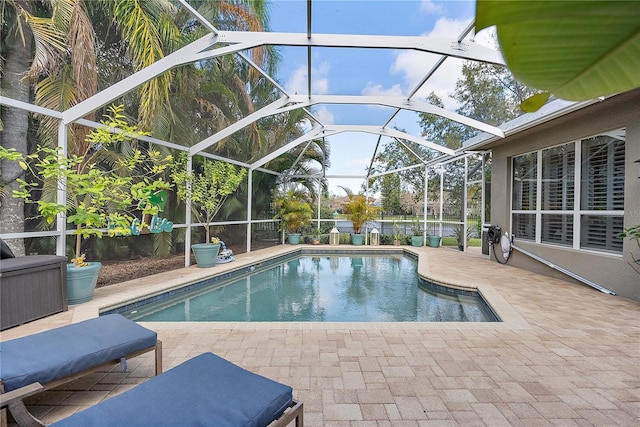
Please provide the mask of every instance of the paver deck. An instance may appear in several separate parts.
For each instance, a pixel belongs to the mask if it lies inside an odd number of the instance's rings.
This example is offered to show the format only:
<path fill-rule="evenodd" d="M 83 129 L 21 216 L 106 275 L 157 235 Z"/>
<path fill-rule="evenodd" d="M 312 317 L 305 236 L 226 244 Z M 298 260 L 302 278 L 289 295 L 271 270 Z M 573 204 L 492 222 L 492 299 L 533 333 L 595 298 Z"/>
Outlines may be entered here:
<path fill-rule="evenodd" d="M 243 367 L 294 387 L 294 397 L 304 402 L 306 426 L 509 426 L 640 426 L 640 303 L 484 259 L 477 252 L 465 254 L 444 248 L 420 248 L 419 271 L 439 281 L 478 288 L 504 321 L 500 323 L 177 323 L 141 323 L 158 332 L 163 344 L 165 370 L 204 351 L 211 351 Z M 130 373 L 119 372 L 117 366 L 108 372 L 92 374 L 77 381 L 33 397 L 26 402 L 33 413 L 50 423 L 145 381 L 153 374 L 153 358 L 141 355 L 128 363 Z M 2 332 L 1 341 L 97 315 L 98 310 L 130 298 L 205 274 L 204 269 L 190 268 L 98 289 L 94 300 L 63 313 Z M 237 263 L 248 263 L 287 250 L 287 246 L 239 255 Z M 230 263 L 215 269 L 233 268 Z"/>

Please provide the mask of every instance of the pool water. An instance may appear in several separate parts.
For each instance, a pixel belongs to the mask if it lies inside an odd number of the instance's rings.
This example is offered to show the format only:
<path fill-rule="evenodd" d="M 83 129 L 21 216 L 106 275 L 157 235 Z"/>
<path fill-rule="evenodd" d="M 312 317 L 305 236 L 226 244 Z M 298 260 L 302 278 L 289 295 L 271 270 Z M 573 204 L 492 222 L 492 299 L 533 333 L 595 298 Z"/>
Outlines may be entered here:
<path fill-rule="evenodd" d="M 495 316 L 480 297 L 474 293 L 457 294 L 450 291 L 444 292 L 439 287 L 437 291 L 417 275 L 417 261 L 410 256 L 392 255 L 351 256 L 337 255 L 301 256 L 264 269 L 258 269 L 223 282 L 194 289 L 124 312 L 125 316 L 137 321 L 304 321 L 329 322 L 403 322 L 448 321 L 465 322 L 496 321 Z"/>

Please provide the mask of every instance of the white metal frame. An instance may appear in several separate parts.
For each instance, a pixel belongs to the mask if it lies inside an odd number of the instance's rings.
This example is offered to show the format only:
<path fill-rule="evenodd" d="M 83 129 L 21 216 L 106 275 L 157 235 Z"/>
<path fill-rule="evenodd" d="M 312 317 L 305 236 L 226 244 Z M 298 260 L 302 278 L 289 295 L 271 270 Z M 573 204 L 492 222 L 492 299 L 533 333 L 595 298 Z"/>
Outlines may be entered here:
<path fill-rule="evenodd" d="M 433 142 L 388 127 L 392 120 L 402 109 L 439 115 L 477 129 L 499 138 L 504 137 L 503 131 L 498 128 L 441 108 L 414 98 L 418 91 L 444 62 L 448 57 L 505 65 L 500 52 L 477 44 L 466 37 L 473 31 L 473 21 L 455 38 L 337 34 L 319 34 L 311 32 L 311 15 L 312 1 L 308 0 L 307 33 L 219 31 L 184 0 L 179 0 L 182 6 L 192 14 L 210 33 L 63 112 L 59 112 L 0 96 L 0 104 L 59 119 L 58 145 L 66 152 L 68 125 L 75 123 L 95 128 L 101 125 L 82 118 L 167 71 L 183 65 L 230 54 L 238 55 L 270 81 L 283 95 L 278 99 L 226 128 L 190 147 L 150 137 L 139 138 L 158 145 L 188 152 L 190 168 L 192 156 L 197 155 L 227 161 L 248 169 L 249 193 L 247 204 L 247 251 L 251 250 L 250 233 L 252 221 L 251 214 L 251 179 L 253 171 L 281 174 L 262 167 L 271 160 L 305 142 L 346 132 L 359 132 L 379 135 L 377 148 L 381 137 L 393 138 L 399 141 L 412 141 L 443 154 L 437 160 L 407 167 L 423 167 L 427 169 L 465 154 L 461 150 L 455 151 Z M 380 48 L 423 51 L 440 55 L 439 59 L 407 97 L 370 96 L 315 95 L 311 93 L 312 81 L 311 50 L 317 47 L 356 48 Z M 250 164 L 214 155 L 205 151 L 221 140 L 261 118 L 302 108 L 317 125 L 302 136 Z M 277 82 L 241 52 L 264 45 L 285 46 L 306 46 L 308 50 L 308 95 L 289 95 Z M 380 105 L 395 108 L 394 112 L 384 124 L 377 126 L 350 125 L 346 126 L 325 125 L 307 109 L 318 104 Z M 60 213 L 57 222 L 57 231 L 48 233 L 12 233 L 3 237 L 18 238 L 39 235 L 57 235 L 57 254 L 65 254 L 66 218 Z M 189 264 L 189 245 L 191 224 L 189 208 L 187 208 L 185 264 Z M 324 170 L 319 179 L 346 176 L 328 175 Z M 58 200 L 65 200 L 64 190 L 58 190 Z M 369 176 L 351 175 L 345 177 L 367 179 Z"/>

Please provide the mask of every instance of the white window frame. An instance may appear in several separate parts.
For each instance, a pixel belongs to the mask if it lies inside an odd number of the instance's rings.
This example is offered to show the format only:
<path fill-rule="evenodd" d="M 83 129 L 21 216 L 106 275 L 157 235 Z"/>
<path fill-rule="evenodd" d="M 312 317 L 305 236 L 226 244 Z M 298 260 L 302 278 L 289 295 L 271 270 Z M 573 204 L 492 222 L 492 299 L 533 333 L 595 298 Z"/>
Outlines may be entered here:
<path fill-rule="evenodd" d="M 529 242 L 561 248 L 569 248 L 581 251 L 603 253 L 610 255 L 622 257 L 624 253 L 611 250 L 588 248 L 581 247 L 581 221 L 583 215 L 600 216 L 615 216 L 624 217 L 624 210 L 581 210 L 582 176 L 582 141 L 606 134 L 606 131 L 597 134 L 579 139 L 546 147 L 536 150 L 522 153 L 512 157 L 510 164 L 510 175 L 511 179 L 510 192 L 510 232 L 513 234 L 514 214 L 524 214 L 535 215 L 535 236 L 534 240 L 522 238 Z M 573 210 L 542 210 L 543 151 L 570 144 L 574 145 L 574 181 Z M 517 158 L 532 154 L 536 154 L 536 210 L 513 210 L 513 204 L 515 162 Z M 571 246 L 555 243 L 542 241 L 542 218 L 544 214 L 569 215 L 573 215 L 573 240 Z"/>

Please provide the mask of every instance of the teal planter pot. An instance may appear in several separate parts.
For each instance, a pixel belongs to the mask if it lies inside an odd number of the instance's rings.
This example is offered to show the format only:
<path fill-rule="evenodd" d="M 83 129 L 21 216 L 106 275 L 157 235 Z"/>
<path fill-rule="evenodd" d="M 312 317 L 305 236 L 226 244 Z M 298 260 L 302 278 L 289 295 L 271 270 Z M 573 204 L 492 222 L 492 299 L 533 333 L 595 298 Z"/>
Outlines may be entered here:
<path fill-rule="evenodd" d="M 90 262 L 89 265 L 81 267 L 77 267 L 73 264 L 67 264 L 67 298 L 68 304 L 79 304 L 90 301 L 92 299 L 97 282 L 99 272 L 102 266 L 101 262 Z"/>
<path fill-rule="evenodd" d="M 289 235 L 288 233 L 288 238 L 289 244 L 294 245 L 298 245 L 300 242 L 301 234 L 299 233 L 290 233 Z"/>
<path fill-rule="evenodd" d="M 424 237 L 422 236 L 411 236 L 411 245 L 413 246 L 420 247 L 424 245 Z"/>
<path fill-rule="evenodd" d="M 199 244 L 193 244 L 191 247 L 196 259 L 197 267 L 203 268 L 214 267 L 216 264 L 220 246 L 219 244 L 211 244 L 201 243 Z"/>
<path fill-rule="evenodd" d="M 351 234 L 352 244 L 356 246 L 360 246 L 363 245 L 364 241 L 364 234 Z"/>
<path fill-rule="evenodd" d="M 433 248 L 437 248 L 440 246 L 441 238 L 440 236 L 429 236 L 428 238 L 429 246 Z"/>

